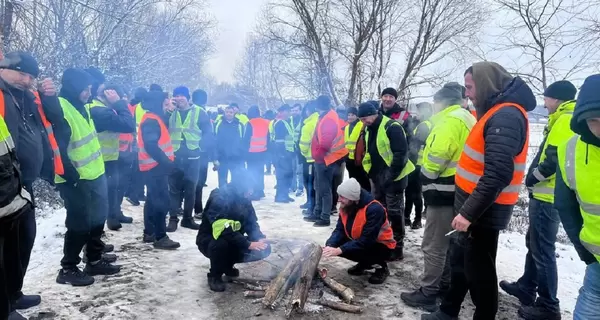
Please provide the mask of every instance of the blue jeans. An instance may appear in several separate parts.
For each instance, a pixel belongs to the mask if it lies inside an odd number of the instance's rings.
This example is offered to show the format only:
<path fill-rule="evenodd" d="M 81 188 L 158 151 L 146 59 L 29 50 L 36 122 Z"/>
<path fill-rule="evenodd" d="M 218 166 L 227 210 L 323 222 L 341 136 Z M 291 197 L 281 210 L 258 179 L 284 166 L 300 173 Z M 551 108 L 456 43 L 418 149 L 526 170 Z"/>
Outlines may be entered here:
<path fill-rule="evenodd" d="M 558 211 L 554 208 L 553 204 L 541 201 L 532 198 L 529 203 L 529 220 L 530 224 L 526 237 L 526 244 L 528 251 L 526 257 L 524 274 L 517 282 L 520 289 L 534 297 L 538 294 L 537 304 L 546 309 L 552 311 L 560 311 L 557 295 L 558 281 L 556 258 L 555 253 L 556 249 L 555 244 L 560 221 Z"/>
<path fill-rule="evenodd" d="M 314 217 L 322 221 L 330 221 L 330 218 L 333 200 L 332 187 L 334 177 L 340 169 L 340 163 L 333 163 L 328 166 L 323 163 L 315 163 L 315 170 L 316 174 L 315 179 L 315 187 L 316 195 L 315 200 Z"/>
<path fill-rule="evenodd" d="M 581 287 L 579 296 L 577 300 L 574 312 L 574 320 L 600 320 L 600 263 L 597 262 L 587 266 L 585 275 L 582 288 Z"/>

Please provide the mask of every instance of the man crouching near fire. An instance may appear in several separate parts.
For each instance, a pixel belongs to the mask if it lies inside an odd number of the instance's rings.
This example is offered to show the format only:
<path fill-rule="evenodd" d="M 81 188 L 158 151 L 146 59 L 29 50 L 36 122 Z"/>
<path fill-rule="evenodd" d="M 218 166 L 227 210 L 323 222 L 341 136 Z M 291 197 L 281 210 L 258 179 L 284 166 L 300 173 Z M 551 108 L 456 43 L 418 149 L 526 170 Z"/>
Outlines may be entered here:
<path fill-rule="evenodd" d="M 396 245 L 385 208 L 368 192 L 362 188 L 356 179 L 352 178 L 343 182 L 337 189 L 340 204 L 339 217 L 336 227 L 323 250 L 323 257 L 339 256 L 359 263 L 347 270 L 350 275 L 363 275 L 366 270 L 373 269 L 375 265 L 379 265 L 368 281 L 372 284 L 382 284 L 390 274 L 386 261 L 389 260 Z"/>
<path fill-rule="evenodd" d="M 252 195 L 253 186 L 251 178 L 244 171 L 238 177 L 225 187 L 214 189 L 211 193 L 205 207 L 196 241 L 197 246 L 202 254 L 210 259 L 210 271 L 207 275 L 210 289 L 216 292 L 224 292 L 226 287 L 222 277 L 224 275 L 231 279 L 239 276 L 239 270 L 233 267 L 237 263 L 244 263 L 262 260 L 269 256 L 271 250 L 270 245 L 265 241 L 266 236 L 261 232 L 257 217 L 251 201 L 249 199 Z"/>

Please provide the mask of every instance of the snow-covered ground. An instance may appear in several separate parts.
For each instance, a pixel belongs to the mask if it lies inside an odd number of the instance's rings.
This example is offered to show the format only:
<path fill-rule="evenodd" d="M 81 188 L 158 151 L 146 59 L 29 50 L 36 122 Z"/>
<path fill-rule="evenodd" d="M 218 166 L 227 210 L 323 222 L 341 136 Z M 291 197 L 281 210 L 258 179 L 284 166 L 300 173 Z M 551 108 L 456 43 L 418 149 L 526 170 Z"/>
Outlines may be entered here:
<path fill-rule="evenodd" d="M 142 243 L 142 207 L 133 207 L 123 203 L 125 213 L 134 217 L 134 223 L 116 232 L 107 231 L 107 242 L 115 245 L 122 272 L 116 276 L 96 277 L 96 283 L 90 287 L 76 288 L 57 284 L 55 280 L 62 255 L 65 209 L 52 210 L 46 207 L 38 216 L 38 233 L 30 266 L 25 281 L 25 292 L 42 294 L 43 302 L 39 307 L 23 312 L 32 319 L 244 319 L 250 317 L 259 317 L 265 319 L 279 319 L 281 314 L 265 310 L 243 298 L 241 286 L 230 285 L 227 293 L 214 293 L 208 290 L 206 279 L 209 263 L 198 251 L 195 244 L 196 232 L 181 228 L 169 236 L 183 245 L 178 251 L 155 251 L 151 245 Z M 327 267 L 331 276 L 354 289 L 360 302 L 364 304 L 365 312 L 361 317 L 323 309 L 312 304 L 306 308 L 312 311 L 298 317 L 304 319 L 420 319 L 421 311 L 405 306 L 399 298 L 400 293 L 417 287 L 422 265 L 421 242 L 423 229 L 416 231 L 407 229 L 405 261 L 391 264 L 391 275 L 386 284 L 380 286 L 368 285 L 366 277 L 349 277 L 345 270 L 353 264 L 340 258 L 323 259 L 321 264 Z M 274 177 L 266 176 L 267 198 L 255 204 L 261 227 L 268 237 L 278 242 L 271 256 L 265 261 L 241 266 L 242 275 L 255 278 L 271 278 L 300 243 L 308 240 L 323 244 L 334 228 L 313 228 L 311 224 L 304 222 L 298 205 L 304 200 L 299 198 L 294 204 L 274 204 Z M 557 244 L 557 258 L 559 269 L 559 296 L 565 319 L 570 319 L 583 277 L 585 265 L 580 261 L 572 246 Z M 518 279 L 522 273 L 526 251 L 523 234 L 509 232 L 501 234 L 497 263 L 499 278 L 512 281 Z M 498 319 L 517 319 L 518 301 L 501 293 Z M 472 306 L 467 298 L 461 317 L 466 320 L 472 316 Z M 217 186 L 216 174 L 210 170 L 207 191 Z M 532 128 L 532 144 L 539 144 L 538 137 L 539 128 Z"/>

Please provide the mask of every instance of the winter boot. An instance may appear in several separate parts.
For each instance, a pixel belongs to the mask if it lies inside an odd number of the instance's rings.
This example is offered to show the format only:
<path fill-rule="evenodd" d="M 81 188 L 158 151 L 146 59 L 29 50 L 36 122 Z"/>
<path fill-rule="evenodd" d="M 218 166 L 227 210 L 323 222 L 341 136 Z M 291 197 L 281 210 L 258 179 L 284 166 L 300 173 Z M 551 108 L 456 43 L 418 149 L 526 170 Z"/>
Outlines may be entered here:
<path fill-rule="evenodd" d="M 223 292 L 226 290 L 226 286 L 221 276 L 214 276 L 209 273 L 207 275 L 209 287 L 212 291 L 217 292 Z"/>
<path fill-rule="evenodd" d="M 317 220 L 313 225 L 313 227 L 329 227 L 331 223 L 329 222 L 331 221 L 321 220 Z"/>
<path fill-rule="evenodd" d="M 94 283 L 94 278 L 82 271 L 76 267 L 72 269 L 61 269 L 57 277 L 56 282 L 60 284 L 70 284 L 73 286 L 88 286 Z"/>
<path fill-rule="evenodd" d="M 21 295 L 19 298 L 14 301 L 13 307 L 18 310 L 23 310 L 31 308 L 36 306 L 40 304 L 41 302 L 41 296 L 39 295 Z"/>
<path fill-rule="evenodd" d="M 405 227 L 411 226 L 411 222 L 410 218 L 406 218 L 404 219 L 405 225 Z"/>
<path fill-rule="evenodd" d="M 226 271 L 224 277 L 224 281 L 229 282 L 233 282 L 234 279 L 239 277 L 240 273 L 238 269 L 233 267 L 230 270 Z"/>
<path fill-rule="evenodd" d="M 85 269 L 84 267 L 84 272 L 91 276 L 100 275 L 112 275 L 120 272 L 121 268 L 120 266 L 113 265 L 101 259 L 99 262 L 93 263 L 87 263 Z"/>
<path fill-rule="evenodd" d="M 104 253 L 108 253 L 114 251 L 114 245 L 110 244 L 107 244 L 101 240 L 99 241 L 103 244 L 103 248 L 102 252 Z"/>
<path fill-rule="evenodd" d="M 347 270 L 348 274 L 352 275 L 353 276 L 360 276 L 365 274 L 365 271 L 373 269 L 373 266 L 366 265 L 359 263 L 352 267 L 351 267 Z"/>
<path fill-rule="evenodd" d="M 421 320 L 458 320 L 458 317 L 452 317 L 438 310 L 436 312 L 428 314 L 422 314 L 421 316 Z"/>
<path fill-rule="evenodd" d="M 110 263 L 114 263 L 117 259 L 118 258 L 117 255 L 108 253 L 109 254 L 102 254 L 101 259 L 106 262 Z M 82 260 L 85 264 L 86 263 L 88 262 L 87 257 L 88 256 L 84 255 Z"/>
<path fill-rule="evenodd" d="M 389 260 L 390 261 L 400 261 L 404 259 L 403 250 L 403 248 L 397 246 L 392 253 L 392 255 Z"/>
<path fill-rule="evenodd" d="M 411 228 L 411 229 L 415 230 L 420 229 L 422 228 L 422 224 L 421 220 L 416 220 L 412 223 Z"/>
<path fill-rule="evenodd" d="M 23 316 L 16 311 L 12 311 L 14 312 L 10 313 L 7 319 L 8 320 L 27 320 L 27 318 Z"/>
<path fill-rule="evenodd" d="M 117 231 L 122 228 L 122 226 L 118 219 L 114 217 L 109 217 L 106 222 L 106 225 L 108 229 L 113 231 Z"/>
<path fill-rule="evenodd" d="M 383 263 L 381 267 L 382 268 L 377 268 L 373 274 L 369 277 L 368 282 L 372 284 L 380 284 L 384 283 L 387 278 L 390 274 L 387 264 Z"/>
<path fill-rule="evenodd" d="M 412 292 L 407 292 L 401 293 L 401 298 L 406 305 L 416 308 L 421 308 L 427 311 L 432 312 L 437 311 L 437 301 L 436 296 L 428 296 L 423 293 L 421 288 L 417 290 Z"/>
<path fill-rule="evenodd" d="M 200 226 L 200 225 L 196 223 L 192 217 L 191 216 L 188 218 L 183 218 L 181 222 L 181 227 L 182 227 L 194 230 L 199 230 Z"/>
<path fill-rule="evenodd" d="M 171 233 L 176 231 L 178 227 L 179 219 L 175 216 L 173 216 L 169 218 L 169 221 L 166 230 L 167 232 Z"/>
<path fill-rule="evenodd" d="M 127 224 L 131 224 L 133 222 L 133 218 L 131 217 L 125 216 L 122 211 L 119 211 L 118 215 L 117 216 L 118 221 L 121 223 Z"/>
<path fill-rule="evenodd" d="M 174 250 L 180 247 L 180 243 L 172 240 L 167 236 L 166 236 L 161 239 L 155 241 L 153 245 L 155 249 L 172 250 Z"/>
<path fill-rule="evenodd" d="M 308 215 L 303 218 L 304 221 L 309 222 L 313 222 L 313 223 L 317 221 L 318 221 L 318 219 L 312 215 Z"/>
<path fill-rule="evenodd" d="M 306 202 L 298 207 L 302 208 L 300 209 L 307 209 L 309 208 L 309 204 L 310 203 Z"/>
<path fill-rule="evenodd" d="M 127 201 L 133 206 L 139 206 L 140 204 L 140 202 L 138 200 L 130 198 L 131 197 L 127 197 L 126 200 Z"/>
<path fill-rule="evenodd" d="M 501 289 L 510 295 L 516 297 L 520 302 L 522 304 L 526 306 L 530 306 L 534 304 L 535 300 L 535 294 L 531 295 L 524 291 L 520 288 L 517 282 L 501 281 L 499 285 Z"/>
<path fill-rule="evenodd" d="M 537 304 L 531 306 L 527 306 L 523 305 L 518 309 L 519 316 L 526 320 L 561 320 L 561 314 L 559 310 L 553 311 L 554 310 L 549 310 Z"/>
<path fill-rule="evenodd" d="M 143 236 L 143 242 L 146 243 L 154 243 L 156 239 L 155 239 L 154 235 L 149 235 L 144 233 Z"/>

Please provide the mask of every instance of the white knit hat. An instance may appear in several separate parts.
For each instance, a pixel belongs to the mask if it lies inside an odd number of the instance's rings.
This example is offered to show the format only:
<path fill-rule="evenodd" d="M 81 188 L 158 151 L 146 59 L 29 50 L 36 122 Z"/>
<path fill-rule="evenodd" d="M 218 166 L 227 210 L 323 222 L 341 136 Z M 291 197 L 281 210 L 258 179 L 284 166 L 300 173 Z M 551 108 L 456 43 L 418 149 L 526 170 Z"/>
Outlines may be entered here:
<path fill-rule="evenodd" d="M 338 195 L 340 195 L 347 199 L 352 201 L 356 201 L 360 200 L 361 187 L 357 180 L 354 178 L 350 178 L 352 179 L 346 180 L 341 184 L 338 186 L 337 191 Z"/>

